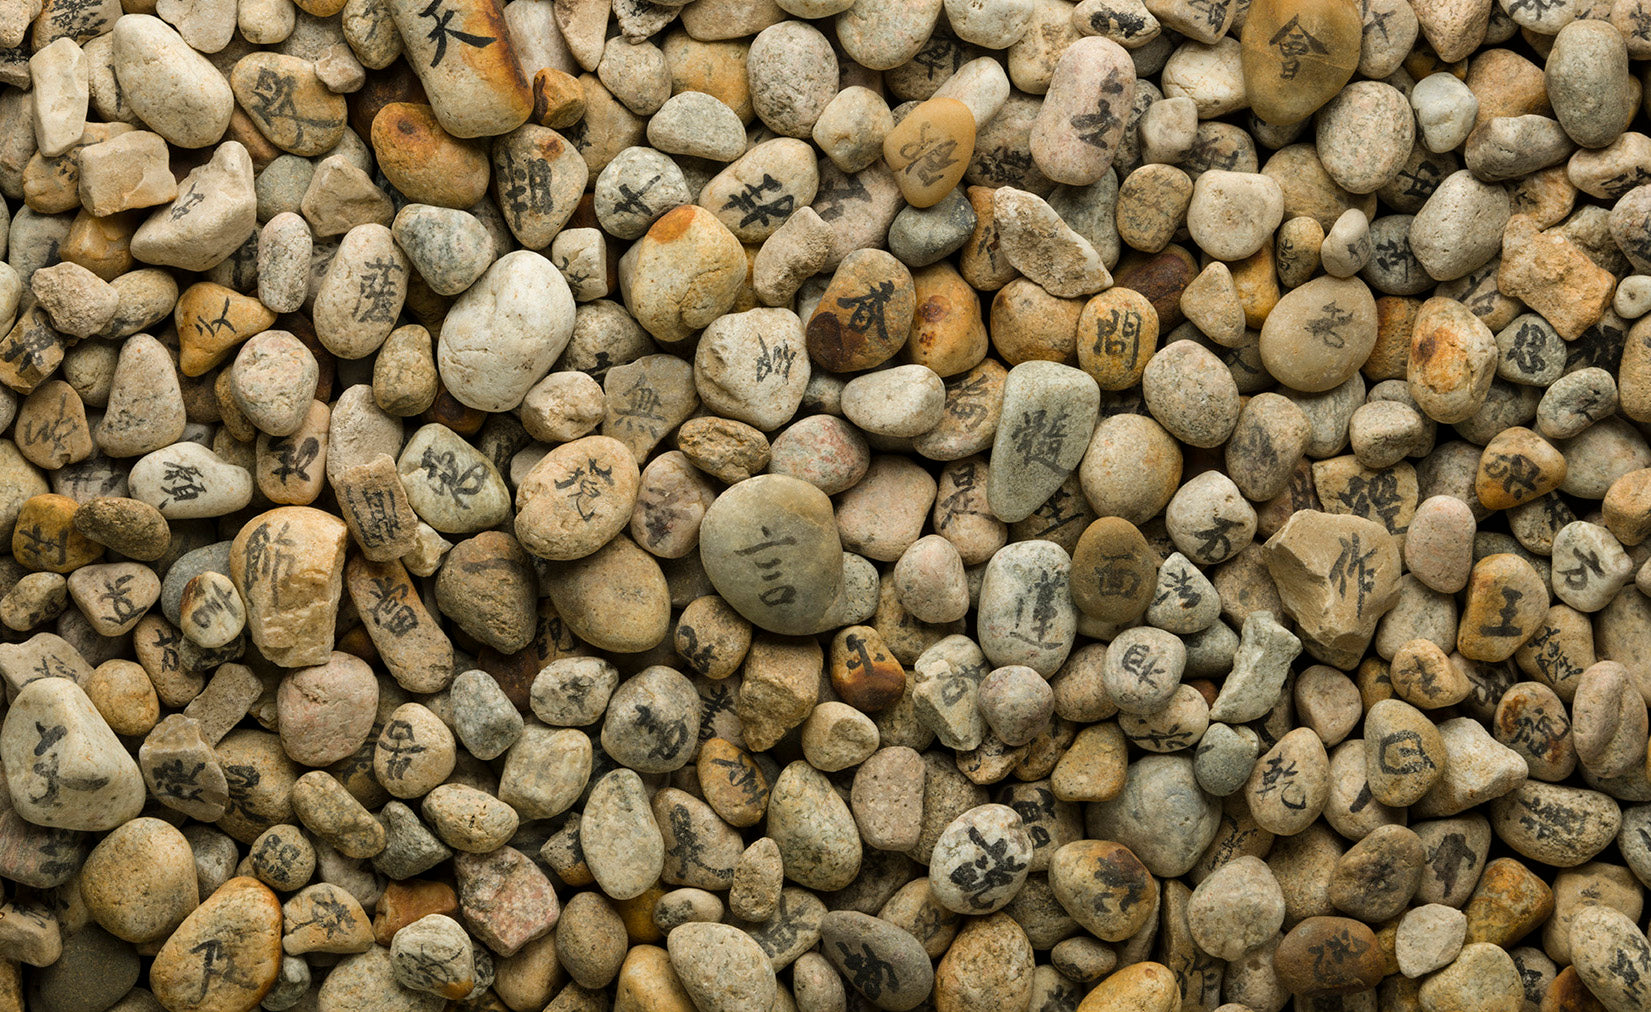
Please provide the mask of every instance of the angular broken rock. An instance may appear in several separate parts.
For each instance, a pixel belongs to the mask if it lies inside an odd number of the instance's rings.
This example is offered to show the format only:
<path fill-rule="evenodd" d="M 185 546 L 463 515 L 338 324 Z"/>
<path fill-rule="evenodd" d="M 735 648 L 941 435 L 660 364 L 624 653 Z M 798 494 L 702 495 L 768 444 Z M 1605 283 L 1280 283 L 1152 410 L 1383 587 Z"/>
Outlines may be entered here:
<path fill-rule="evenodd" d="M 293 667 L 326 663 L 332 650 L 336 615 L 341 596 L 348 535 L 346 525 L 335 517 L 311 507 L 287 506 L 268 511 L 250 520 L 235 537 L 230 553 L 230 574 L 247 606 L 247 626 L 252 638 L 264 655 L 277 664 Z"/>
<path fill-rule="evenodd" d="M 139 768 L 83 690 L 68 678 L 50 677 L 32 680 L 17 693 L 0 728 L 0 759 L 4 765 L 13 808 L 33 824 L 61 829 L 109 830 L 135 817 L 142 808 L 146 792 Z"/>
<path fill-rule="evenodd" d="M 1381 524 L 1360 517 L 1303 510 L 1295 513 L 1264 545 L 1265 563 L 1282 599 L 1286 613 L 1296 621 L 1310 649 L 1315 645 L 1341 656 L 1360 654 L 1368 643 L 1380 618 L 1398 601 L 1401 568 L 1396 541 Z"/>

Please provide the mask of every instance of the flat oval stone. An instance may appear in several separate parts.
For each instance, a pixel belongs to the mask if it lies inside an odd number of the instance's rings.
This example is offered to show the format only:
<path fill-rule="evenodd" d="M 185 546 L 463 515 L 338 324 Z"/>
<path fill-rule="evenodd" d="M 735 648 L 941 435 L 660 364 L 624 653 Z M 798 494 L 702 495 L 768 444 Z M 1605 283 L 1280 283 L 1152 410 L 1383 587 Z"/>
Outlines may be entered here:
<path fill-rule="evenodd" d="M 768 808 L 768 834 L 779 846 L 787 877 L 806 888 L 824 890 L 844 888 L 853 881 L 861 866 L 861 842 L 850 810 L 823 775 L 804 762 L 792 762 L 780 774 L 771 790 Z"/>
<path fill-rule="evenodd" d="M 517 250 L 501 257 L 455 301 L 442 326 L 435 356 L 444 386 L 453 397 L 469 407 L 492 412 L 515 409 L 532 386 L 542 379 L 569 342 L 574 326 L 574 302 L 565 278 L 547 258 L 530 250 Z"/>
<path fill-rule="evenodd" d="M 1159 888 L 1157 881 L 1130 849 L 1119 843 L 1103 840 L 1081 840 L 1066 844 L 1054 852 L 1049 865 L 1049 883 L 1062 908 L 1077 922 L 1097 937 L 1107 941 L 1121 941 L 1135 935 L 1147 921 L 1158 902 Z"/>
<path fill-rule="evenodd" d="M 1093 837 L 1117 841 L 1130 849 L 1155 876 L 1176 878 L 1191 869 L 1218 831 L 1221 811 L 1219 800 L 1206 795 L 1198 785 L 1190 756 L 1182 755 L 1145 755 L 1130 763 L 1124 788 L 1116 798 L 1091 805 L 1086 814 L 1086 828 Z"/>
<path fill-rule="evenodd" d="M 1274 938 L 1284 920 L 1285 898 L 1271 869 L 1256 856 L 1244 855 L 1229 861 L 1201 882 L 1187 901 L 1186 915 L 1190 932 L 1198 947 L 1220 958 L 1236 960 L 1261 947 Z"/>
<path fill-rule="evenodd" d="M 418 703 L 408 702 L 397 707 L 390 713 L 375 743 L 373 758 L 373 775 L 391 795 L 403 798 L 421 797 L 443 782 L 452 771 L 455 759 L 452 733 L 430 709 Z"/>
<path fill-rule="evenodd" d="M 1399 699 L 1377 701 L 1367 712 L 1363 743 L 1368 789 L 1375 800 L 1384 805 L 1407 807 L 1422 798 L 1438 780 L 1443 770 L 1444 749 L 1437 727 L 1419 710 Z"/>
<path fill-rule="evenodd" d="M 458 296 L 474 284 L 490 265 L 496 253 L 491 235 L 477 217 L 461 210 L 424 204 L 409 204 L 398 212 L 392 227 L 393 237 L 416 271 L 438 295 Z"/>
<path fill-rule="evenodd" d="M 580 838 L 586 862 L 602 891 L 616 899 L 630 899 L 640 895 L 656 882 L 663 867 L 664 843 L 640 778 L 633 770 L 619 769 L 606 774 L 593 787 L 580 821 Z"/>
<path fill-rule="evenodd" d="M 1510 509 L 1539 498 L 1561 486 L 1566 476 L 1567 464 L 1564 455 L 1535 432 L 1522 426 L 1513 426 L 1500 431 L 1485 447 L 1474 483 L 1480 503 L 1491 509 Z"/>
<path fill-rule="evenodd" d="M 1273 954 L 1273 964 L 1280 984 L 1293 993 L 1309 997 L 1318 997 L 1350 994 L 1369 989 L 1379 983 L 1383 974 L 1382 953 L 1373 930 L 1362 923 L 1345 917 L 1313 916 L 1302 920 L 1286 935 Z"/>
<path fill-rule="evenodd" d="M 239 842 L 250 844 L 272 826 L 291 822 L 295 819 L 289 795 L 299 775 L 298 767 L 287 758 L 277 736 L 248 728 L 230 731 L 219 742 L 214 752 L 227 784 L 229 804 L 217 827 Z"/>
<path fill-rule="evenodd" d="M 1301 832 L 1316 819 L 1328 800 L 1329 786 L 1328 758 L 1321 739 L 1309 728 L 1302 727 L 1285 734 L 1257 763 L 1245 788 L 1246 798 L 1257 823 L 1268 832 L 1288 836 Z"/>
<path fill-rule="evenodd" d="M 598 648 L 623 653 L 633 653 L 651 649 L 666 638 L 670 621 L 670 594 L 666 579 L 657 561 L 622 534 L 591 555 L 559 567 L 543 585 L 558 614 L 577 638 Z"/>
<path fill-rule="evenodd" d="M 907 1012 L 928 998 L 933 986 L 933 969 L 927 952 L 913 935 L 882 918 L 851 910 L 835 910 L 825 914 L 820 923 L 821 951 L 848 983 L 877 1007 L 892 1012 Z"/>
<path fill-rule="evenodd" d="M 68 593 L 94 629 L 102 636 L 120 636 L 130 631 L 156 601 L 160 592 L 160 583 L 151 569 L 135 562 L 97 564 L 83 567 L 70 574 L 67 583 Z"/>
<path fill-rule="evenodd" d="M 815 153 L 810 145 L 800 140 L 781 137 L 754 145 L 729 166 L 706 183 L 699 196 L 699 205 L 712 209 L 735 236 L 744 242 L 761 242 L 776 232 L 786 220 L 791 210 L 812 204 L 818 185 Z"/>
<path fill-rule="evenodd" d="M 313 353 L 297 337 L 286 331 L 270 330 L 253 336 L 239 348 L 230 371 L 230 391 L 236 406 L 251 424 L 261 431 L 277 437 L 290 435 L 299 430 L 314 398 L 320 368 Z"/>
<path fill-rule="evenodd" d="M 769 776 L 749 753 L 722 738 L 712 737 L 701 744 L 697 760 L 697 769 L 707 802 L 725 822 L 737 827 L 751 826 L 761 820 L 766 811 L 770 788 Z"/>
<path fill-rule="evenodd" d="M 253 479 L 247 469 L 225 461 L 208 448 L 192 442 L 179 442 L 146 455 L 133 464 L 127 483 L 132 497 L 155 508 L 168 520 L 190 519 L 221 516 L 243 508 L 251 502 Z"/>
<path fill-rule="evenodd" d="M 1120 632 L 1110 645 L 1101 669 L 1101 681 L 1107 696 L 1116 707 L 1126 713 L 1147 716 L 1158 712 L 1168 705 L 1181 681 L 1184 671 L 1187 651 L 1183 640 L 1164 630 L 1149 626 L 1138 626 Z"/>
<path fill-rule="evenodd" d="M 344 96 L 330 91 L 317 76 L 315 64 L 306 59 L 270 52 L 254 52 L 237 61 L 230 75 L 230 83 L 239 104 L 249 115 L 260 132 L 278 147 L 293 154 L 308 157 L 324 154 L 338 144 L 345 129 L 346 105 Z"/>
<path fill-rule="evenodd" d="M 837 90 L 838 64 L 829 39 L 816 28 L 802 20 L 782 20 L 761 29 L 751 43 L 744 74 L 752 84 L 749 93 L 750 107 L 768 128 L 783 136 L 806 137 Z M 798 18 L 822 17 L 844 8 L 837 6 L 837 10 L 799 13 Z"/>
<path fill-rule="evenodd" d="M 672 966 L 686 991 L 701 1012 L 770 1012 L 777 992 L 774 970 L 762 948 L 746 933 L 731 925 L 700 922 L 682 925 L 668 934 L 666 943 Z"/>
<path fill-rule="evenodd" d="M 80 873 L 80 890 L 88 908 L 99 925 L 125 941 L 139 943 L 158 941 L 170 935 L 199 904 L 194 856 L 186 838 L 176 828 L 157 818 L 138 818 L 117 827 L 93 849 Z"/>
<path fill-rule="evenodd" d="M 836 372 L 858 371 L 875 367 L 890 359 L 907 340 L 916 305 L 916 294 L 909 269 L 885 251 L 860 248 L 846 255 L 838 266 L 805 328 L 807 350 L 814 363 L 823 369 Z"/>
<path fill-rule="evenodd" d="M 936 968 L 934 1006 L 937 1012 L 962 1012 L 983 1008 L 1021 1008 L 1030 1004 L 1034 959 L 1032 945 L 1024 929 L 1008 913 L 1001 912 L 967 921 Z"/>
<path fill-rule="evenodd" d="M 703 403 L 718 414 L 747 423 L 766 432 L 777 428 L 794 417 L 802 400 L 811 373 L 801 321 L 787 308 L 760 308 L 717 318 L 702 333 L 694 355 L 694 384 Z"/>
<path fill-rule="evenodd" d="M 422 520 L 444 534 L 470 534 L 496 526 L 510 517 L 510 494 L 494 464 L 444 424 L 432 423 L 419 428 L 401 451 L 396 466 L 411 506 Z"/>
<path fill-rule="evenodd" d="M 1269 314 L 1261 329 L 1260 354 L 1269 373 L 1291 388 L 1311 392 L 1328 391 L 1342 384 L 1362 366 L 1376 343 L 1377 325 L 1376 303 L 1365 283 L 1355 278 L 1334 278 L 1326 276 L 1311 280 L 1286 294 Z"/>
<path fill-rule="evenodd" d="M 401 986 L 455 1000 L 463 998 L 475 986 L 475 958 L 470 938 L 458 922 L 444 914 L 431 913 L 406 925 L 393 936 L 390 947 L 391 959 L 396 979 Z"/>
<path fill-rule="evenodd" d="M 654 337 L 665 342 L 681 342 L 725 313 L 732 306 L 749 270 L 743 248 L 731 231 L 711 212 L 695 205 L 683 205 L 663 214 L 633 248 L 635 258 L 627 302 L 638 323 Z"/>
<path fill-rule="evenodd" d="M 159 1002 L 178 1012 L 252 1012 L 277 980 L 281 960 L 282 908 L 274 893 L 254 878 L 238 877 L 228 880 L 191 913 L 158 951 L 150 971 L 150 984 Z"/>
<path fill-rule="evenodd" d="M 718 497 L 705 514 L 700 527 L 700 556 L 707 576 L 719 594 L 744 617 L 764 629 L 786 635 L 812 634 L 842 586 L 842 549 L 830 500 L 818 488 L 800 479 L 781 475 L 761 475 L 736 484 Z"/>
<path fill-rule="evenodd" d="M 1403 826 L 1389 824 L 1377 827 L 1346 852 L 1336 863 L 1328 885 L 1328 897 L 1338 910 L 1371 923 L 1385 922 L 1403 912 L 1418 886 L 1423 871 L 1425 850 L 1417 834 Z"/>
<path fill-rule="evenodd" d="M 537 726 L 522 728 L 518 719 L 519 736 L 506 753 L 498 791 L 499 799 L 515 809 L 523 820 L 555 817 L 571 807 L 588 785 L 594 755 L 590 738 L 582 732 L 571 729 L 553 729 Z"/>
<path fill-rule="evenodd" d="M 917 106 L 886 135 L 883 144 L 884 157 L 908 203 L 917 208 L 931 207 L 954 189 L 964 174 L 974 150 L 976 123 L 968 106 L 955 98 L 936 96 Z"/>
<path fill-rule="evenodd" d="M 511 807 L 493 796 L 463 784 L 447 783 L 434 788 L 426 795 L 421 806 L 421 814 L 442 842 L 455 850 L 470 853 L 489 853 L 504 845 L 514 833 L 519 824 L 519 818 Z"/>
<path fill-rule="evenodd" d="M 1094 380 L 1083 371 L 1054 362 L 1036 361 L 1021 363 L 1010 370 L 1004 386 L 1002 416 L 991 452 L 988 500 L 994 515 L 1006 522 L 1024 520 L 1049 498 L 1084 457 L 1099 409 L 1100 391 Z"/>
<path fill-rule="evenodd" d="M 590 180 L 591 168 L 576 146 L 553 129 L 529 123 L 494 141 L 491 152 L 497 189 L 499 209 L 511 233 L 529 251 L 539 251 L 550 245 L 577 207 L 579 195 Z"/>
<path fill-rule="evenodd" d="M 662 788 L 653 798 L 654 819 L 660 825 L 665 847 L 665 859 L 661 880 L 667 884 L 714 890 L 723 890 L 734 884 L 745 846 L 740 834 L 721 820 L 706 802 L 688 793 L 672 788 Z M 776 874 L 774 885 L 777 891 L 779 884 Z"/>
<path fill-rule="evenodd" d="M 471 143 L 451 135 L 440 125 L 431 106 L 422 102 L 390 101 L 376 111 L 365 136 L 370 140 L 377 162 L 389 182 L 412 202 L 456 208 L 471 208 L 485 195 L 490 181 L 487 146 Z"/>
<path fill-rule="evenodd" d="M 1473 567 L 1457 636 L 1457 649 L 1468 659 L 1492 662 L 1506 659 L 1534 634 L 1547 609 L 1549 602 L 1546 586 L 1534 568 L 1520 556 L 1505 552 L 1486 556 Z"/>
<path fill-rule="evenodd" d="M 1491 803 L 1491 819 L 1498 836 L 1517 852 L 1533 860 L 1558 867 L 1574 867 L 1592 858 L 1615 838 L 1621 823 L 1620 807 L 1611 797 L 1598 791 L 1529 780 Z"/>
<path fill-rule="evenodd" d="M 1242 62 L 1245 96 L 1251 109 L 1266 123 L 1284 125 L 1299 123 L 1339 93 L 1358 66 L 1363 35 L 1359 8 L 1349 0 L 1256 0 L 1246 16 L 1242 37 Z"/>
<path fill-rule="evenodd" d="M 1423 304 L 1415 319 L 1406 374 L 1412 399 L 1433 420 L 1451 425 L 1466 420 L 1482 406 L 1495 374 L 1498 350 L 1492 331 L 1459 301 L 1434 297 Z"/>
<path fill-rule="evenodd" d="M 942 832 L 929 861 L 931 888 L 940 904 L 959 913 L 979 915 L 993 912 L 1010 903 L 1026 879 L 1033 845 L 1017 811 L 1005 805 L 982 805 L 963 813 Z"/>
<path fill-rule="evenodd" d="M 1103 517 L 1090 525 L 1080 537 L 1072 557 L 1071 589 L 1074 602 L 1085 615 L 1110 622 L 1128 622 L 1141 615 L 1152 602 L 1156 583 L 1156 559 L 1145 538 L 1134 524 L 1120 517 Z"/>
<path fill-rule="evenodd" d="M 624 445 L 611 437 L 595 435 L 564 443 L 547 453 L 517 485 L 515 530 L 525 549 L 542 558 L 564 561 L 588 556 L 617 535 L 630 521 L 636 502 L 640 476 L 635 459 Z"/>
<path fill-rule="evenodd" d="M 535 717 L 551 726 L 585 726 L 599 720 L 619 679 L 618 670 L 610 662 L 596 657 L 569 656 L 556 658 L 539 670 L 530 687 L 530 704 Z"/>
<path fill-rule="evenodd" d="M 1226 441 L 1236 427 L 1240 409 L 1238 391 L 1232 374 L 1212 352 L 1192 340 L 1178 340 L 1166 346 L 1148 362 L 1143 374 L 1142 392 L 1151 416 L 1179 440 L 1198 447 L 1215 447 Z"/>
<path fill-rule="evenodd" d="M 283 678 L 276 695 L 278 720 L 284 748 L 294 760 L 312 767 L 326 766 L 354 753 L 368 739 L 376 713 L 379 689 L 371 667 L 353 655 L 335 651 L 325 665 L 299 669 Z"/>
<path fill-rule="evenodd" d="M 229 125 L 235 102 L 230 84 L 203 55 L 186 43 L 170 25 L 151 15 L 140 14 L 117 19 L 113 33 L 113 63 L 115 78 L 133 113 L 172 143 L 189 148 L 200 148 L 218 141 Z"/>
<path fill-rule="evenodd" d="M 1056 182 L 1071 185 L 1088 185 L 1101 179 L 1112 164 L 1124 136 L 1136 90 L 1136 70 L 1126 50 L 1111 39 L 1099 36 L 1080 39 L 1065 48 L 1054 68 L 1045 97 L 1029 136 L 1030 152 L 1039 170 Z"/>
<path fill-rule="evenodd" d="M 653 665 L 622 683 L 609 699 L 601 736 L 603 748 L 615 761 L 643 773 L 653 774 L 671 772 L 688 762 L 699 740 L 701 702 L 692 682 L 673 668 Z"/>
<path fill-rule="evenodd" d="M 1492 727 L 1494 735 L 1499 742 L 1519 752 L 1525 759 L 1533 778 L 1552 782 L 1569 776 L 1576 766 L 1577 754 L 1572 738 L 1572 723 L 1561 700 L 1554 690 L 1540 682 L 1520 682 L 1509 688 L 1497 706 Z M 1614 708 L 1617 702 L 1614 698 L 1610 704 Z"/>
<path fill-rule="evenodd" d="M 257 515 L 241 528 L 231 548 L 230 575 L 246 604 L 247 627 L 255 644 L 270 661 L 292 667 L 325 663 L 331 655 L 335 622 L 343 588 L 343 564 L 348 536 L 346 526 L 334 516 L 310 507 L 288 505 Z"/>
<path fill-rule="evenodd" d="M 1651 973 L 1651 945 L 1632 919 L 1621 911 L 1605 905 L 1588 905 L 1576 914 L 1571 927 L 1570 943 L 1577 973 L 1592 994 L 1611 1012 L 1627 1012 L 1644 1006 L 1646 974 Z"/>
<path fill-rule="evenodd" d="M 1070 560 L 1060 546 L 1048 541 L 1027 541 L 1005 546 L 992 556 L 982 580 L 977 634 L 982 649 L 994 665 L 1024 664 L 1049 678 L 1058 669 L 1073 645 L 1078 616 L 1069 590 Z"/>
<path fill-rule="evenodd" d="M 1628 52 L 1623 33 L 1607 23 L 1579 20 L 1563 26 L 1555 36 L 1544 69 L 1544 81 L 1557 118 L 1573 141 L 1585 148 L 1606 148 L 1621 135 L 1635 112 L 1621 81 L 1629 75 Z"/>

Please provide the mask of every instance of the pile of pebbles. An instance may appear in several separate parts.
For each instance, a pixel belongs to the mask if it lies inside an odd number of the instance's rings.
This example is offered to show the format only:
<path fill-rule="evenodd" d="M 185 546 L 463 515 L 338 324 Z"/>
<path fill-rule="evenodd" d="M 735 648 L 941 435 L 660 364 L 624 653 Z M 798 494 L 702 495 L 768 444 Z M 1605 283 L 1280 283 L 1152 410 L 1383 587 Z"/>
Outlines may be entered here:
<path fill-rule="evenodd" d="M 1651 1005 L 1644 888 L 1651 883 L 1651 122 L 1651 0 L 29 0 L 0 4 L 0 544 L 0 767 L 0 1012 L 975 1012 L 1645 1012 Z"/>

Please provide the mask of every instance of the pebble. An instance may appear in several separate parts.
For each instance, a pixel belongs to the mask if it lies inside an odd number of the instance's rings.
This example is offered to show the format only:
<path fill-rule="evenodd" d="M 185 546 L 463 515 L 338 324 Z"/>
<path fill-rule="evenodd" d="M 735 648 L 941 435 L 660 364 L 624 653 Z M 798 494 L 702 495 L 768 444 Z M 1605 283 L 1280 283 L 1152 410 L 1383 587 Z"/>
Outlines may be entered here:
<path fill-rule="evenodd" d="M 749 621 L 773 632 L 792 635 L 813 630 L 817 617 L 836 596 L 841 583 L 841 549 L 828 499 L 818 489 L 797 478 L 772 474 L 742 482 L 736 495 L 719 497 L 701 522 L 700 555 L 710 581 L 724 599 Z"/>
<path fill-rule="evenodd" d="M 886 920 L 852 910 L 838 910 L 827 914 L 820 922 L 821 947 L 830 963 L 846 978 L 846 982 L 878 1007 L 899 1012 L 914 1007 L 927 997 L 933 984 L 933 971 L 927 954 L 910 934 L 889 925 Z"/>
<path fill-rule="evenodd" d="M 937 900 L 950 910 L 973 915 L 988 914 L 1005 906 L 1019 890 L 1029 867 L 1032 842 L 1018 813 L 1004 805 L 976 807 L 960 816 L 942 832 L 929 861 L 931 884 Z"/>
<path fill-rule="evenodd" d="M 594 784 L 581 821 L 581 843 L 592 874 L 608 895 L 618 899 L 630 899 L 642 893 L 657 877 L 662 866 L 664 847 L 659 828 L 646 802 L 640 778 L 632 771 L 620 769 L 607 774 Z"/>
<path fill-rule="evenodd" d="M 161 19 L 144 14 L 119 18 L 114 25 L 112 63 L 116 82 L 132 112 L 167 140 L 184 148 L 199 148 L 216 142 L 229 126 L 234 98 L 229 84 L 207 60 Z"/>
<path fill-rule="evenodd" d="M 1084 436 L 1093 429 L 1099 406 L 1099 392 L 1093 380 L 1079 370 L 1053 363 L 1039 361 L 1022 363 L 1011 370 L 1003 388 L 1004 419 L 995 435 L 987 486 L 988 502 L 993 514 L 1007 523 L 1025 519 L 1054 492 L 1082 459 L 1086 447 Z"/>
<path fill-rule="evenodd" d="M 1099 35 L 1076 40 L 1064 48 L 1049 80 L 1046 97 L 1032 128 L 1030 152 L 1040 171 L 1056 182 L 1083 186 L 1098 180 L 1108 169 L 1120 144 L 1136 86 L 1136 74 L 1127 51 L 1115 41 Z"/>
<path fill-rule="evenodd" d="M 1407 977 L 1420 977 L 1451 963 L 1462 950 L 1467 924 L 1465 915 L 1459 909 L 1436 903 L 1413 908 L 1402 917 L 1395 939 L 1395 955 L 1402 973 Z"/>
<path fill-rule="evenodd" d="M 281 960 L 282 911 L 278 900 L 268 888 L 253 879 L 238 876 L 225 882 L 196 908 L 158 950 L 149 978 L 154 994 L 163 1006 L 181 1009 L 221 1009 L 250 1012 L 275 983 Z M 204 954 L 209 951 L 216 955 L 209 963 Z M 226 972 L 226 966 L 235 966 L 235 973 Z"/>
<path fill-rule="evenodd" d="M 188 842 L 177 829 L 158 819 L 139 817 L 116 828 L 91 850 L 81 871 L 81 895 L 91 916 L 106 930 L 125 941 L 138 943 L 153 942 L 169 937 L 198 904 L 194 862 Z"/>
<path fill-rule="evenodd" d="M 0 729 L 0 758 L 11 757 L 6 763 L 13 808 L 34 823 L 61 829 L 110 830 L 136 816 L 146 795 L 138 768 L 87 696 L 70 678 L 48 677 L 27 683 L 18 693 Z"/>
<path fill-rule="evenodd" d="M 967 922 L 935 969 L 934 1005 L 938 1012 L 955 1012 L 974 1007 L 1017 1007 L 1030 1001 L 1033 952 L 1025 931 L 1003 912 Z"/>
<path fill-rule="evenodd" d="M 1284 922 L 1285 899 L 1270 868 L 1256 856 L 1240 856 L 1220 867 L 1196 888 L 1187 903 L 1186 912 L 1189 928 L 1198 946 L 1218 958 L 1237 959 L 1273 938 Z"/>
<path fill-rule="evenodd" d="M 733 926 L 703 922 L 683 925 L 671 932 L 666 941 L 671 965 L 687 994 L 696 1006 L 709 1012 L 754 1012 L 771 1008 L 777 988 L 773 970 L 763 951 L 751 937 Z"/>
<path fill-rule="evenodd" d="M 433 912 L 410 923 L 396 932 L 389 947 L 395 980 L 403 987 L 457 1000 L 467 996 L 475 985 L 475 955 L 470 937 L 459 923 L 447 915 Z"/>
<path fill-rule="evenodd" d="M 1067 226 L 1049 204 L 1036 195 L 1009 187 L 997 190 L 993 205 L 993 222 L 1001 252 L 1010 263 L 1051 295 L 1064 298 L 1087 295 L 1108 287 L 1112 279 L 1100 255 L 1089 241 Z"/>
<path fill-rule="evenodd" d="M 1198 788 L 1190 757 L 1179 755 L 1147 755 L 1130 764 L 1122 793 L 1091 808 L 1085 827 L 1098 839 L 1113 839 L 1129 848 L 1154 875 L 1172 878 L 1189 870 L 1215 836 L 1219 822 L 1219 803 Z"/>
<path fill-rule="evenodd" d="M 507 845 L 486 854 L 457 853 L 453 858 L 460 912 L 476 937 L 495 953 L 508 959 L 534 940 L 543 937 L 555 927 L 561 907 L 547 877 L 527 856 Z"/>
<path fill-rule="evenodd" d="M 1263 121 L 1287 126 L 1305 119 L 1332 98 L 1346 83 L 1359 63 L 1362 28 L 1358 11 L 1344 4 L 1317 5 L 1298 2 L 1274 2 L 1257 5 L 1253 17 L 1246 16 L 1241 46 L 1245 98 Z"/>
<path fill-rule="evenodd" d="M 1591 905 L 1578 912 L 1573 921 L 1570 938 L 1577 974 L 1588 989 L 1610 1012 L 1621 1012 L 1642 1003 L 1643 975 L 1651 966 L 1651 946 L 1632 920 L 1619 911 L 1603 905 Z"/>
<path fill-rule="evenodd" d="M 1274 953 L 1273 960 L 1279 983 L 1293 993 L 1310 997 L 1322 997 L 1354 993 L 1368 989 L 1381 978 L 1383 962 L 1375 934 L 1361 922 L 1342 917 L 1314 916 L 1303 920 L 1288 932 Z"/>

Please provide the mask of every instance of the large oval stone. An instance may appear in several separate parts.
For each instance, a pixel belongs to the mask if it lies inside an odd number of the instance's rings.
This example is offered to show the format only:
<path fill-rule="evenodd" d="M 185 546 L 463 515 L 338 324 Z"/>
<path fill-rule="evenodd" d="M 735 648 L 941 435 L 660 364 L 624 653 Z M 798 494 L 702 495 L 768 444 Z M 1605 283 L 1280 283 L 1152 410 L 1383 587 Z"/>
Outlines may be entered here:
<path fill-rule="evenodd" d="M 482 411 L 499 412 L 515 409 L 532 386 L 544 377 L 571 337 L 575 313 L 571 292 L 561 272 L 544 256 L 528 250 L 517 250 L 497 259 L 482 277 L 456 300 L 443 322 L 437 348 L 437 366 L 447 390 L 459 402 Z"/>
<path fill-rule="evenodd" d="M 1359 8 L 1350 0 L 1254 0 L 1242 33 L 1241 61 L 1246 97 L 1257 117 L 1271 124 L 1285 125 L 1302 121 L 1335 96 L 1352 76 L 1358 65 L 1363 37 Z"/>
<path fill-rule="evenodd" d="M 830 499 L 816 487 L 800 479 L 779 475 L 760 475 L 727 489 L 707 510 L 700 527 L 700 554 L 707 576 L 720 595 L 744 617 L 764 629 L 784 635 L 808 635 L 819 631 L 822 617 L 838 595 L 842 582 L 842 548 Z"/>
<path fill-rule="evenodd" d="M 230 879 L 188 916 L 157 953 L 150 972 L 150 986 L 156 998 L 170 1012 L 252 1012 L 276 981 L 281 962 L 282 908 L 275 894 L 256 878 L 238 877 Z"/>

